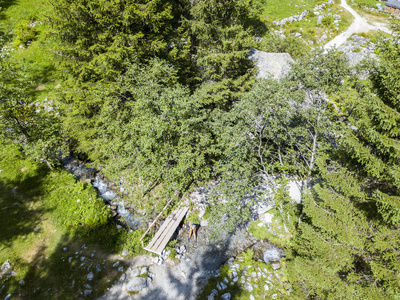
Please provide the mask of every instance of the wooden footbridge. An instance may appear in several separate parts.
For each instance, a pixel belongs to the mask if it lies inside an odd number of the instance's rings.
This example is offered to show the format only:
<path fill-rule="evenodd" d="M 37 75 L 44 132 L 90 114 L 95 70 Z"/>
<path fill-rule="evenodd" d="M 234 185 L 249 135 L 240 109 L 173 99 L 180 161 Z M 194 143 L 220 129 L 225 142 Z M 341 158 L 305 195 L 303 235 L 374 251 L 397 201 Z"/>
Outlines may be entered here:
<path fill-rule="evenodd" d="M 190 207 L 182 207 L 178 209 L 173 212 L 168 216 L 151 241 L 145 248 L 144 246 L 143 239 L 150 229 L 155 223 L 162 214 L 170 202 L 164 207 L 164 209 L 153 222 L 144 234 L 141 239 L 142 245 L 144 249 L 155 254 L 160 255 L 166 246 L 179 225 L 186 214 L 189 208 Z"/>

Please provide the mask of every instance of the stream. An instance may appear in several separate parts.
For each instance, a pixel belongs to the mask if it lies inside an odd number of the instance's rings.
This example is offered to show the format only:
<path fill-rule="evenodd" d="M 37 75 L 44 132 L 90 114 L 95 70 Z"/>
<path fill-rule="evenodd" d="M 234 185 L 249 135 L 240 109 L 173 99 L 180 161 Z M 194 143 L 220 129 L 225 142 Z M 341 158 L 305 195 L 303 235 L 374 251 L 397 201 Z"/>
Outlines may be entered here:
<path fill-rule="evenodd" d="M 99 170 L 87 166 L 83 163 L 72 156 L 67 156 L 60 159 L 65 169 L 75 176 L 77 179 L 90 184 L 98 191 L 99 196 L 104 200 L 105 204 L 113 210 L 113 217 L 130 229 L 135 230 L 139 228 L 139 227 L 144 221 L 142 216 L 133 213 L 127 209 L 124 199 L 119 198 L 115 191 L 114 184 L 99 174 Z"/>

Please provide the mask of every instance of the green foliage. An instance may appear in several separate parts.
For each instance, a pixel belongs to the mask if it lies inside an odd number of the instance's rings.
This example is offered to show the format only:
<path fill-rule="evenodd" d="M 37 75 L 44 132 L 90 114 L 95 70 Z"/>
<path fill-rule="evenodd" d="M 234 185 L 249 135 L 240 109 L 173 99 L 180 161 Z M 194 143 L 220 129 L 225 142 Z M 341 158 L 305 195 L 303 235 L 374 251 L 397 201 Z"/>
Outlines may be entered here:
<path fill-rule="evenodd" d="M 46 176 L 46 168 L 33 164 L 34 168 L 31 172 L 27 172 L 21 173 L 17 165 L 5 165 L 9 161 L 21 161 L 23 156 L 15 145 L 7 144 L 3 144 L 0 159 L 1 163 L 6 166 L 3 170 L 7 172 L 5 182 L 11 187 L 23 184 L 22 188 L 33 195 L 39 193 L 45 194 L 44 205 L 45 209 L 52 210 L 56 222 L 61 226 L 70 230 L 71 233 L 86 234 L 95 228 L 103 226 L 107 224 L 110 217 L 110 213 L 103 203 L 103 200 L 97 197 L 96 192 L 93 187 L 87 185 L 81 182 L 76 182 L 74 176 L 64 171 L 53 171 L 52 176 Z M 40 179 L 43 175 L 44 179 Z"/>
<path fill-rule="evenodd" d="M 127 237 L 124 245 L 123 248 L 128 250 L 130 256 L 134 256 L 147 253 L 143 248 L 142 246 L 142 242 L 140 240 L 144 233 L 144 231 L 140 230 L 134 230 L 136 231 L 128 232 Z M 148 244 L 153 236 L 151 234 L 147 234 L 143 240 L 144 244 Z"/>
<path fill-rule="evenodd" d="M 267 228 L 264 226 L 260 226 L 258 225 L 262 223 L 260 222 L 251 222 L 249 227 L 248 230 L 249 234 L 250 234 L 256 238 L 259 239 L 265 239 L 268 237 Z"/>
<path fill-rule="evenodd" d="M 247 251 L 242 253 L 243 257 L 244 261 L 243 259 L 244 264 L 249 264 L 251 263 L 253 259 L 254 251 L 253 249 L 248 249 Z"/>
<path fill-rule="evenodd" d="M 187 222 L 193 224 L 200 224 L 200 219 L 198 213 L 199 212 L 193 212 L 189 214 L 186 219 Z"/>
<path fill-rule="evenodd" d="M 70 187 L 75 180 L 72 175 L 61 172 L 56 176 L 57 180 L 50 180 L 45 184 L 44 189 L 49 195 L 46 205 L 49 209 L 53 209 L 57 208 L 57 221 L 64 226 L 71 229 L 71 232 L 75 230 L 85 232 L 89 231 L 95 228 L 103 226 L 107 224 L 110 217 L 110 212 L 105 206 L 102 199 L 97 197 L 94 188 L 85 183 L 77 182 L 72 190 Z"/>
<path fill-rule="evenodd" d="M 262 51 L 278 53 L 289 53 L 294 59 L 299 58 L 309 51 L 309 48 L 302 39 L 296 38 L 292 36 L 287 36 L 289 37 L 284 38 L 279 35 L 273 34 L 272 33 L 265 36 L 262 40 L 257 46 L 258 49 Z"/>
<path fill-rule="evenodd" d="M 169 54 L 180 50 L 180 46 L 184 47 L 184 44 L 176 39 L 176 33 L 180 32 L 178 23 L 183 8 L 177 1 L 147 0 L 138 2 L 122 1 L 80 1 L 58 0 L 52 3 L 53 10 L 50 21 L 54 28 L 56 36 L 61 42 L 63 57 L 62 67 L 68 69 L 79 82 L 96 81 L 100 79 L 113 79 L 127 66 L 127 62 L 136 56 L 144 60 L 154 56 L 159 56 L 167 58 Z"/>
<path fill-rule="evenodd" d="M 361 186 L 366 184 L 343 167 L 336 164 L 324 165 L 320 162 L 320 168 L 322 175 L 321 184 L 317 184 L 313 189 L 313 194 L 308 195 L 304 201 L 304 212 L 307 216 L 299 227 L 301 233 L 296 239 L 296 244 L 292 249 L 294 255 L 288 261 L 290 279 L 295 289 L 295 293 L 303 296 L 307 294 L 323 297 L 328 294 L 335 298 L 352 298 L 356 297 L 369 298 L 379 295 L 388 296 L 395 280 L 388 272 L 385 277 L 379 270 L 385 265 L 387 269 L 389 261 L 383 257 L 375 246 L 380 234 L 372 228 L 379 224 L 372 220 L 377 216 L 377 211 L 369 201 L 370 197 Z M 391 288 L 386 290 L 384 281 L 391 281 Z M 377 281 L 384 280 L 381 284 L 370 284 Z"/>
<path fill-rule="evenodd" d="M 183 87 L 174 83 L 174 70 L 161 60 L 154 60 L 149 66 L 145 66 L 133 64 L 125 75 L 119 78 L 114 91 L 107 91 L 98 98 L 105 102 L 96 121 L 95 135 L 91 144 L 93 152 L 89 152 L 90 157 L 104 164 L 104 171 L 109 174 L 115 174 L 125 170 L 127 180 L 136 181 L 138 177 L 146 184 L 152 185 L 156 182 L 163 183 L 163 194 L 174 194 L 176 190 L 184 192 L 193 181 L 208 178 L 210 174 L 209 158 L 213 150 L 213 140 L 209 130 L 202 125 L 206 117 L 199 109 L 199 105 L 195 98 L 189 96 L 189 91 Z"/>
<path fill-rule="evenodd" d="M 254 74 L 251 70 L 252 62 L 246 58 L 252 45 L 252 40 L 256 32 L 263 33 L 265 29 L 262 23 L 258 21 L 258 14 L 260 10 L 260 2 L 253 0 L 240 1 L 236 0 L 225 0 L 221 1 L 213 0 L 196 1 L 190 11 L 190 19 L 187 23 L 189 27 L 189 33 L 195 37 L 193 44 L 197 57 L 195 64 L 197 74 L 201 74 L 200 82 L 207 85 L 202 88 L 206 91 L 199 100 L 205 105 L 225 107 L 240 96 L 242 92 L 246 91 L 249 87 Z"/>
<path fill-rule="evenodd" d="M 326 27 L 331 27 L 333 23 L 334 19 L 333 16 L 325 16 L 321 21 L 322 24 Z"/>
<path fill-rule="evenodd" d="M 57 163 L 57 155 L 60 150 L 65 149 L 65 137 L 57 109 L 52 101 L 46 101 L 40 102 L 36 100 L 30 89 L 32 83 L 26 74 L 26 67 L 15 65 L 6 52 L 0 58 L 0 71 L 2 74 L 0 81 L 0 114 L 3 116 L 0 120 L 0 139 L 18 143 L 25 150 L 23 151 L 38 160 L 46 162 L 50 167 Z"/>
<path fill-rule="evenodd" d="M 25 47 L 26 47 L 35 39 L 38 33 L 38 32 L 35 27 L 29 25 L 21 24 L 17 27 L 16 34 L 15 46 L 17 47 L 21 45 Z"/>
<path fill-rule="evenodd" d="M 322 160 L 318 163 L 321 176 L 311 192 L 304 201 L 304 214 L 288 265 L 295 293 L 301 297 L 310 297 L 356 298 L 373 299 L 398 297 L 400 289 L 400 282 L 397 276 L 400 267 L 397 260 L 399 245 L 399 240 L 394 238 L 397 234 L 400 222 L 399 163 L 399 153 L 398 144 L 399 134 L 398 101 L 396 77 L 398 73 L 398 43 L 386 42 L 380 48 L 381 62 L 371 76 L 371 82 L 360 82 L 356 80 L 354 84 L 359 94 L 339 100 L 345 112 L 346 122 L 341 126 L 340 145 L 332 155 L 339 161 Z M 318 278 L 313 275 L 318 273 Z"/>

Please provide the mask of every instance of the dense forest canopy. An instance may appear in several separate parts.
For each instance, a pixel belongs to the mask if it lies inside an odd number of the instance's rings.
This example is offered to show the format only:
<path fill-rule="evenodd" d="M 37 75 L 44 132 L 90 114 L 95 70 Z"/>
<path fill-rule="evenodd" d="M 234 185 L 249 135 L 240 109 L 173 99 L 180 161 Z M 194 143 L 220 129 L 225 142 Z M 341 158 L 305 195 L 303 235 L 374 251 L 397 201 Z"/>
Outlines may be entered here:
<path fill-rule="evenodd" d="M 25 154 L 53 168 L 59 166 L 59 155 L 70 153 L 91 162 L 107 176 L 117 181 L 122 178 L 138 199 L 153 205 L 149 192 L 157 186 L 163 196 L 159 206 L 175 196 L 175 205 L 194 188 L 214 183 L 210 198 L 210 221 L 228 231 L 249 218 L 251 203 L 241 200 L 258 186 L 267 182 L 273 192 L 278 192 L 286 178 L 305 179 L 308 187 L 299 206 L 277 197 L 276 212 L 292 239 L 286 245 L 288 273 L 294 299 L 396 299 L 400 293 L 400 114 L 400 45 L 398 37 L 380 40 L 378 53 L 379 61 L 368 64 L 368 78 L 360 78 L 349 65 L 345 55 L 337 51 L 310 50 L 294 62 L 288 75 L 282 79 L 256 79 L 257 67 L 247 57 L 251 48 L 264 45 L 256 37 L 268 35 L 268 26 L 260 20 L 262 2 L 255 0 L 148 0 L 134 1 L 54 0 L 46 15 L 54 70 L 63 86 L 55 92 L 52 105 L 38 102 L 33 89 L 36 78 L 27 71 L 28 66 L 11 59 L 12 54 L 4 47 L 0 56 L 0 137 L 3 144 L 12 144 Z M 92 228 L 106 224 L 106 213 L 94 201 L 86 212 L 95 216 L 84 225 Z M 0 42 L 6 46 L 12 38 L 5 36 Z M 64 222 L 70 227 L 79 226 L 75 223 Z"/>

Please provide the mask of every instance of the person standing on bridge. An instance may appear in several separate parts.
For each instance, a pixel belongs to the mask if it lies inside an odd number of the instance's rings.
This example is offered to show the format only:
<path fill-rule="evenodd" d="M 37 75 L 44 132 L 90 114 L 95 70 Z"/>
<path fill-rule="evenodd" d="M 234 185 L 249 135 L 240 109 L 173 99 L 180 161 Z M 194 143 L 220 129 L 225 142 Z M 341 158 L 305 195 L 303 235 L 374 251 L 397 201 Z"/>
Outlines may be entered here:
<path fill-rule="evenodd" d="M 189 242 L 192 235 L 193 234 L 195 242 L 196 244 L 197 242 L 197 237 L 196 235 L 197 225 L 196 225 L 192 223 L 190 223 L 189 228 L 189 233 L 188 242 Z"/>

